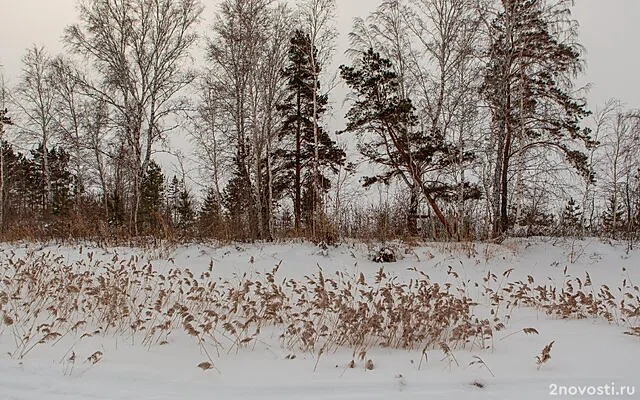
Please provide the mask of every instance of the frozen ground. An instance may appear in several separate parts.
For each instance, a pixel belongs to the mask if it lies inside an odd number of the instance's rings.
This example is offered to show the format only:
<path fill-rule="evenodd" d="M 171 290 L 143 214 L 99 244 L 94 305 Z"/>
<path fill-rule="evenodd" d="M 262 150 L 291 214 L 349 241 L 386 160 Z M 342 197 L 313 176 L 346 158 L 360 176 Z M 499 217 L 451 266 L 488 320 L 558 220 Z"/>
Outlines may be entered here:
<path fill-rule="evenodd" d="M 317 358 L 317 354 L 298 352 L 290 359 L 292 351 L 281 347 L 277 338 L 265 334 L 250 347 L 213 354 L 216 369 L 202 370 L 196 366 L 206 358 L 192 338 L 176 332 L 164 346 L 142 346 L 132 337 L 97 336 L 84 340 L 40 345 L 21 359 L 9 356 L 16 344 L 10 328 L 0 324 L 0 399 L 158 399 L 426 399 L 544 399 L 564 389 L 576 394 L 571 398 L 592 398 L 600 392 L 602 398 L 640 398 L 640 337 L 623 334 L 631 325 L 640 326 L 638 320 L 617 324 L 594 318 L 565 320 L 545 315 L 541 310 L 523 307 L 513 311 L 503 330 L 495 333 L 492 349 L 460 349 L 453 352 L 455 360 L 438 349 L 428 350 L 426 361 L 419 350 L 369 349 L 366 358 L 374 361 L 374 368 L 368 371 L 359 359 L 353 369 L 346 366 L 354 358 L 351 350 L 345 349 Z M 385 271 L 402 282 L 409 282 L 416 274 L 408 269 L 415 267 L 440 284 L 468 282 L 468 294 L 478 302 L 478 315 L 489 310 L 488 300 L 481 290 L 483 279 L 490 272 L 498 277 L 496 285 L 532 278 L 561 288 L 568 276 L 584 278 L 587 272 L 594 286 L 607 285 L 615 293 L 623 284 L 640 284 L 640 251 L 627 252 L 624 245 L 613 245 L 594 239 L 579 241 L 537 238 L 524 240 L 511 240 L 499 245 L 476 244 L 471 248 L 467 246 L 435 244 L 408 249 L 398 244 L 399 261 L 384 265 Z M 270 270 L 282 260 L 279 276 L 301 280 L 321 267 L 327 275 L 340 271 L 354 275 L 374 276 L 381 265 L 369 261 L 371 250 L 364 244 L 341 245 L 324 250 L 309 244 L 283 244 L 223 246 L 193 245 L 167 249 L 146 250 L 123 248 L 108 249 L 27 245 L 3 245 L 4 253 L 16 252 L 17 258 L 31 251 L 56 254 L 69 263 L 92 256 L 106 260 L 142 255 L 162 274 L 176 267 L 189 268 L 195 275 L 205 271 L 213 260 L 213 273 L 230 281 L 246 274 L 250 278 Z M 538 370 L 535 358 L 550 341 L 555 341 L 550 360 Z M 96 351 L 103 353 L 99 363 L 91 364 L 86 357 Z M 619 396 L 624 386 L 636 386 L 635 394 Z M 535 328 L 540 334 L 528 335 L 517 332 L 524 328 Z M 70 364 L 67 356 L 72 348 L 79 360 Z M 478 355 L 488 367 L 473 362 Z M 502 273 L 514 269 L 505 277 Z"/>

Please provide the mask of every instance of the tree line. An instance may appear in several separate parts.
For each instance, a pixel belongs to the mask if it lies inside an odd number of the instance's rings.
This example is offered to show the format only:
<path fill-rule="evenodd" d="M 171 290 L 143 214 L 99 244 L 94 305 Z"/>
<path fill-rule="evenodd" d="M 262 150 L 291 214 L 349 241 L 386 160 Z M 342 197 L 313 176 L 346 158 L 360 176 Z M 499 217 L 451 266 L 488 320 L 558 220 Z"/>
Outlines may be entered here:
<path fill-rule="evenodd" d="M 268 0 L 222 0 L 206 35 L 200 36 L 204 8 L 200 0 L 81 0 L 78 4 L 78 21 L 64 30 L 65 53 L 53 56 L 37 45 L 26 51 L 18 85 L 2 89 L 0 184 L 0 227 L 4 237 L 55 236 L 179 236 L 245 240 L 272 240 L 279 237 L 304 237 L 329 243 L 345 236 L 383 238 L 413 236 L 452 240 L 500 238 L 507 234 L 546 235 L 602 234 L 635 237 L 640 229 L 640 113 L 613 100 L 592 112 L 587 107 L 585 90 L 574 85 L 586 66 L 569 0 L 383 0 L 369 16 L 356 19 L 349 35 L 349 64 L 332 67 L 337 40 L 335 0 L 300 0 L 296 3 Z M 184 169 L 184 154 L 177 154 L 182 168 L 173 175 L 160 167 L 159 153 L 171 153 L 171 138 L 190 139 L 198 173 Z M 337 132 L 329 128 L 338 86 L 347 89 L 345 127 Z M 203 49 L 207 55 L 200 67 L 195 55 Z"/>

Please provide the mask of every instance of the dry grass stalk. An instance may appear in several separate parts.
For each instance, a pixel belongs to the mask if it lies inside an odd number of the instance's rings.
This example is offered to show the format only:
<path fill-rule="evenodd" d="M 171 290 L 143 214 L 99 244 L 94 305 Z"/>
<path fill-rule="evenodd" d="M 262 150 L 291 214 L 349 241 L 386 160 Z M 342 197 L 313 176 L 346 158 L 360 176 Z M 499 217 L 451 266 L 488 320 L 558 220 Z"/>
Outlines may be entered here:
<path fill-rule="evenodd" d="M 550 359 L 551 358 L 550 353 L 555 341 L 551 341 L 548 345 L 544 347 L 540 355 L 536 356 L 536 362 L 538 366 L 537 369 L 539 370 L 542 366 L 543 364 L 547 363 Z"/>
<path fill-rule="evenodd" d="M 494 373 L 492 371 L 488 366 L 483 359 L 476 355 L 473 356 L 474 360 L 469 363 L 469 366 L 476 365 L 481 365 L 485 367 L 488 370 L 492 377 L 495 377 Z"/>
<path fill-rule="evenodd" d="M 102 359 L 103 354 L 101 351 L 97 351 L 95 352 L 87 358 L 87 361 L 91 364 L 95 365 L 96 364 Z"/>
<path fill-rule="evenodd" d="M 507 339 L 507 338 L 512 336 L 521 332 L 525 334 L 526 335 L 530 335 L 532 334 L 539 335 L 539 332 L 534 328 L 524 328 L 520 330 L 507 335 L 500 339 L 501 341 Z"/>
<path fill-rule="evenodd" d="M 636 326 L 638 327 L 631 327 L 629 331 L 625 331 L 624 333 L 628 335 L 636 336 L 640 337 L 640 326 Z"/>

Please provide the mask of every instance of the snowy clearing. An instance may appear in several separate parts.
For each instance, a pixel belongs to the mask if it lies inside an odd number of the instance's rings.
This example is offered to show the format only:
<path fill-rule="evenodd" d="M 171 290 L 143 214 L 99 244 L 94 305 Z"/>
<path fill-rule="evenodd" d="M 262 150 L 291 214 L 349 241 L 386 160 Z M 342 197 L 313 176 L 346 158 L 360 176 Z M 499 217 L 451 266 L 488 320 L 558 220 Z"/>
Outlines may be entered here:
<path fill-rule="evenodd" d="M 429 244 L 419 247 L 392 245 L 399 261 L 380 265 L 369 260 L 379 247 L 360 244 L 346 244 L 324 250 L 310 244 L 294 243 L 213 247 L 201 244 L 152 250 L 41 245 L 4 245 L 1 256 L 5 301 L 1 301 L 4 319 L 0 326 L 0 399 L 245 399 L 249 398 L 334 399 L 534 399 L 545 398 L 562 389 L 579 398 L 602 392 L 602 398 L 640 398 L 640 379 L 636 362 L 640 357 L 640 339 L 632 328 L 640 326 L 640 291 L 640 252 L 594 239 L 581 240 L 537 238 L 510 240 L 502 244 Z M 273 284 L 290 280 L 305 284 L 320 269 L 328 281 L 342 275 L 347 283 L 368 282 L 366 288 L 376 288 L 381 267 L 400 297 L 407 297 L 418 280 L 438 284 L 444 301 L 468 298 L 472 301 L 469 321 L 488 319 L 491 331 L 460 340 L 447 328 L 437 333 L 450 347 L 418 340 L 403 349 L 390 337 L 387 348 L 378 342 L 385 332 L 396 332 L 385 327 L 368 336 L 357 349 L 347 344 L 335 346 L 342 339 L 316 332 L 312 350 L 301 345 L 306 334 L 300 330 L 283 337 L 289 317 L 299 315 L 295 308 L 277 313 L 283 324 L 248 321 L 246 333 L 235 338 L 219 325 L 210 336 L 190 334 L 186 324 L 199 331 L 199 317 L 179 319 L 166 333 L 149 334 L 154 321 L 124 322 L 114 316 L 114 327 L 92 326 L 92 321 L 106 320 L 104 315 L 89 315 L 79 323 L 85 303 L 68 314 L 77 320 L 56 322 L 42 310 L 28 315 L 38 304 L 47 305 L 47 299 L 32 298 L 32 304 L 21 304 L 30 293 L 42 293 L 35 282 L 29 291 L 15 282 L 14 273 L 22 267 L 19 260 L 43 269 L 52 262 L 59 266 L 58 279 L 63 279 L 60 271 L 93 271 L 96 281 L 109 278 L 109 265 L 150 267 L 155 275 L 140 275 L 140 279 L 188 270 L 194 280 L 210 271 L 211 280 L 241 288 L 245 282 L 268 282 L 267 274 L 279 265 Z M 534 286 L 550 288 L 545 297 L 555 292 L 561 300 L 542 302 L 534 290 Z M 145 289 L 142 282 L 138 305 L 155 298 L 156 287 Z M 311 315 L 314 320 L 338 324 L 339 313 L 326 311 L 327 317 Z M 552 340 L 551 358 L 538 365 L 535 359 Z M 515 292 L 525 287 L 531 291 L 515 305 Z M 307 292 L 299 296 L 287 295 L 301 305 Z M 630 396 L 622 386 L 639 386 Z M 159 312 L 153 318 L 172 312 L 158 305 Z M 80 287 L 68 292 L 80 296 L 86 290 Z M 610 295 L 602 295 L 603 284 L 610 289 Z M 106 310 L 97 302 L 91 310 Z M 251 295 L 241 305 L 251 304 Z"/>

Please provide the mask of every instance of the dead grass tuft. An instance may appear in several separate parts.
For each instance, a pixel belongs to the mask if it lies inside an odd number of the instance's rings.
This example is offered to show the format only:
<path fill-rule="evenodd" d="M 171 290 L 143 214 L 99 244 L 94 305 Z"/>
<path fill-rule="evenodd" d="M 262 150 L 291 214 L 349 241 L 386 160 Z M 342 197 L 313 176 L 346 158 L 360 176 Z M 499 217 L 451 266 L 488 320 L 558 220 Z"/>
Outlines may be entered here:
<path fill-rule="evenodd" d="M 551 357 L 550 353 L 555 341 L 553 341 L 543 348 L 540 355 L 536 356 L 536 362 L 538 366 L 537 368 L 539 369 L 541 368 L 543 364 L 547 363 L 550 359 Z"/>

